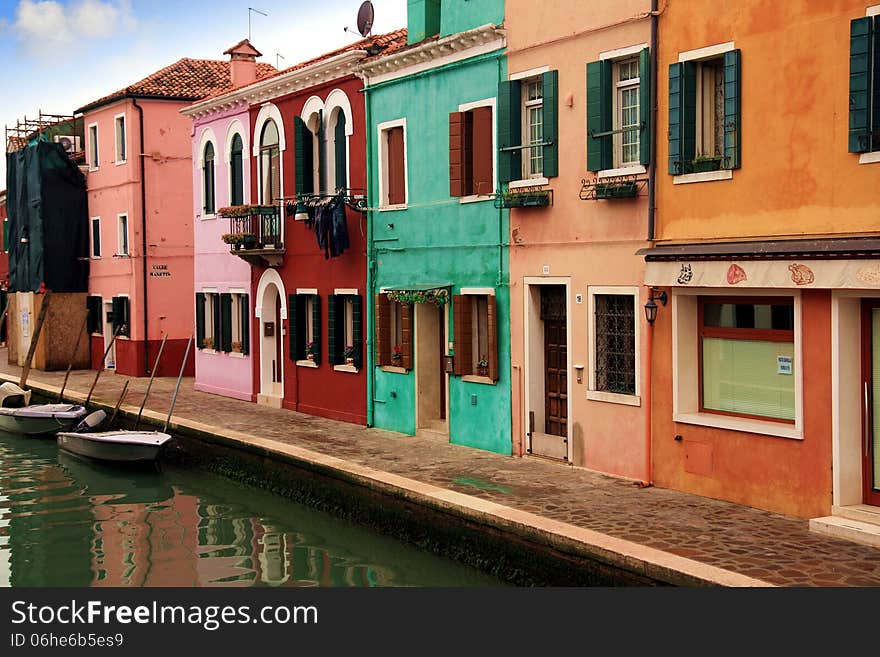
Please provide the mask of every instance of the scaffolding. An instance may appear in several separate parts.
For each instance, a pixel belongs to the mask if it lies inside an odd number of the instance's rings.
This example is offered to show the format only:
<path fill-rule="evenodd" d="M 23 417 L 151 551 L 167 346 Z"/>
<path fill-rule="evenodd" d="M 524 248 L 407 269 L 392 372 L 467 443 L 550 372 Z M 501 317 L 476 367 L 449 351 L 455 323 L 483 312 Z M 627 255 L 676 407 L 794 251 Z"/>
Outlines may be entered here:
<path fill-rule="evenodd" d="M 71 115 L 47 114 L 39 110 L 37 118 L 30 118 L 26 116 L 21 120 L 16 120 L 15 126 L 5 126 L 6 152 L 10 153 L 18 151 L 37 141 L 54 141 L 62 144 L 70 157 L 75 163 L 84 162 L 85 158 L 84 141 L 84 117 L 75 117 Z"/>

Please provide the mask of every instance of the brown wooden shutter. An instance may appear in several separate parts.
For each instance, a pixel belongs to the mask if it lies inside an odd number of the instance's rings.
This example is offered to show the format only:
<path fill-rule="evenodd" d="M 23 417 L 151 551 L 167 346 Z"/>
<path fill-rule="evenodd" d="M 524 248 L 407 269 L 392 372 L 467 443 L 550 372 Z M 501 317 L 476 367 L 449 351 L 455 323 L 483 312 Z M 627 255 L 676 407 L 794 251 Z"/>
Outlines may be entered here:
<path fill-rule="evenodd" d="M 471 296 L 459 295 L 453 295 L 453 322 L 454 374 L 461 376 L 473 374 L 473 357 L 472 308 L 473 302 Z"/>
<path fill-rule="evenodd" d="M 375 346 L 376 364 L 379 366 L 391 365 L 391 354 L 390 350 L 391 336 L 391 328 L 390 303 L 385 293 L 375 294 Z"/>
<path fill-rule="evenodd" d="M 478 107 L 471 111 L 473 119 L 472 137 L 473 179 L 471 194 L 486 195 L 494 193 L 493 165 L 494 161 L 492 107 Z"/>
<path fill-rule="evenodd" d="M 465 112 L 450 112 L 449 117 L 449 196 L 467 196 L 465 185 Z"/>
<path fill-rule="evenodd" d="M 401 335 L 402 365 L 404 369 L 410 370 L 413 366 L 412 339 L 412 305 L 408 303 L 401 303 Z"/>
<path fill-rule="evenodd" d="M 386 133 L 387 137 L 388 173 L 388 205 L 398 205 L 406 203 L 405 163 L 404 138 L 403 126 L 389 129 Z"/>
<path fill-rule="evenodd" d="M 488 374 L 493 381 L 499 381 L 499 362 L 497 332 L 497 315 L 496 298 L 493 294 L 487 297 L 487 326 Z"/>

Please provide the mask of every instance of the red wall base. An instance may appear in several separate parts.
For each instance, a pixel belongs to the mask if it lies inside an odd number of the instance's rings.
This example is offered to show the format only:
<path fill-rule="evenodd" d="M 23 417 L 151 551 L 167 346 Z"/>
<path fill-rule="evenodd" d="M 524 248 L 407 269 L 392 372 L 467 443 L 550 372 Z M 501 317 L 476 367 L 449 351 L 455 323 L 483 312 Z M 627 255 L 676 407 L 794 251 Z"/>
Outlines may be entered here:
<path fill-rule="evenodd" d="M 128 376 L 139 377 L 148 376 L 144 361 L 144 341 L 123 340 L 117 339 L 115 344 L 116 356 L 116 372 Z M 180 372 L 180 368 L 187 345 L 187 339 L 168 339 L 166 343 L 156 375 L 160 377 L 177 377 Z M 91 336 L 91 363 L 92 369 L 99 369 L 102 365 L 103 354 L 105 349 L 103 336 Z M 149 367 L 152 368 L 159 351 L 161 340 L 149 341 L 149 351 L 148 355 Z M 195 372 L 195 348 L 191 347 L 184 372 L 184 376 L 193 377 Z"/>

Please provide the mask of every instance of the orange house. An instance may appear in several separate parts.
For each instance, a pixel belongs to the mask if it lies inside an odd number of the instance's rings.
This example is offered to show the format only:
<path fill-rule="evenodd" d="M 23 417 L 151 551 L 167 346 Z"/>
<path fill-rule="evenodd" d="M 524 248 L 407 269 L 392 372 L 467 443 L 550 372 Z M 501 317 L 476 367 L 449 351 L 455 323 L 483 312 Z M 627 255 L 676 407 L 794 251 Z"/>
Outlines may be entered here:
<path fill-rule="evenodd" d="M 653 477 L 658 485 L 813 519 L 813 526 L 834 531 L 843 515 L 851 528 L 878 516 L 880 501 L 880 231 L 877 189 L 880 175 L 880 70 L 875 70 L 880 44 L 880 8 L 859 0 L 820 3 L 743 0 L 735 8 L 707 0 L 669 0 L 659 18 L 657 222 L 653 245 L 645 250 L 646 283 L 667 294 L 669 303 L 659 305 L 654 331 Z"/>

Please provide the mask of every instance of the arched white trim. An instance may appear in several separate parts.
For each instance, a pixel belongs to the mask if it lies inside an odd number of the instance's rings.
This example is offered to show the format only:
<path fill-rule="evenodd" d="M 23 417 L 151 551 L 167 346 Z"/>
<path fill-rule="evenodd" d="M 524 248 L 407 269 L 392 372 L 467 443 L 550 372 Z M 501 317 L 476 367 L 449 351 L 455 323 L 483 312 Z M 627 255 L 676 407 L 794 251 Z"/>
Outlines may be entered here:
<path fill-rule="evenodd" d="M 303 107 L 300 116 L 307 124 L 310 116 L 324 109 L 324 104 L 318 96 L 310 96 Z"/>
<path fill-rule="evenodd" d="M 208 127 L 202 130 L 198 143 L 198 146 L 195 159 L 193 158 L 195 168 L 201 170 L 204 165 L 204 153 L 206 145 L 210 142 L 213 144 L 215 153 L 215 164 L 222 155 L 219 151 L 218 144 L 219 143 L 214 133 L 212 128 Z"/>
<path fill-rule="evenodd" d="M 337 108 L 341 109 L 346 118 L 346 129 L 345 134 L 349 137 L 353 135 L 354 123 L 351 105 L 348 97 L 346 93 L 339 89 L 335 89 L 330 92 L 325 103 L 324 110 L 325 115 L 328 121 L 332 118 L 333 110 Z"/>
<path fill-rule="evenodd" d="M 274 284 L 279 291 L 281 301 L 281 319 L 287 319 L 287 309 L 285 301 L 287 297 L 284 284 L 277 270 L 270 268 L 263 273 L 260 279 L 257 290 L 254 307 L 255 317 L 261 319 L 262 309 L 262 301 L 267 288 L 270 284 Z"/>
<path fill-rule="evenodd" d="M 243 190 L 242 200 L 246 205 L 249 201 L 249 191 L 248 178 L 245 174 L 244 165 L 247 158 L 246 154 L 248 150 L 248 135 L 240 120 L 235 119 L 227 126 L 224 157 L 223 161 L 227 175 L 227 201 L 230 205 L 232 201 L 232 189 L 233 179 L 231 163 L 232 149 L 232 140 L 237 133 L 242 139 L 242 165 L 243 169 L 242 174 Z"/>
<path fill-rule="evenodd" d="M 265 122 L 270 119 L 274 120 L 278 129 L 279 135 L 279 151 L 286 151 L 286 144 L 284 126 L 281 113 L 277 106 L 271 103 L 267 103 L 261 107 L 256 120 L 252 143 L 252 153 L 254 157 L 258 157 L 260 146 L 260 137 Z"/>

